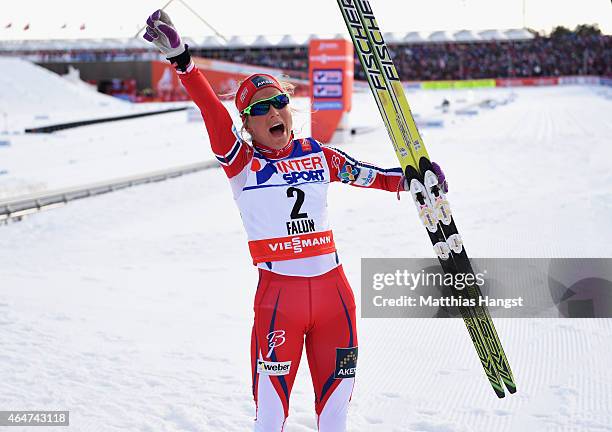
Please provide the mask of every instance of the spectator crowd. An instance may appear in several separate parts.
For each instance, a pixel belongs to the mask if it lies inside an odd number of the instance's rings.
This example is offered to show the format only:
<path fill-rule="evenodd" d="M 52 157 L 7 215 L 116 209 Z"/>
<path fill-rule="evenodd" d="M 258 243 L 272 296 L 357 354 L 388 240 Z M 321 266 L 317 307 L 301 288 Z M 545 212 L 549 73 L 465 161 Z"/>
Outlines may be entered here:
<path fill-rule="evenodd" d="M 581 36 L 571 34 L 558 38 L 545 38 L 539 37 L 525 41 L 493 41 L 469 43 L 455 43 L 421 44 L 390 47 L 395 57 L 395 62 L 402 80 L 414 81 L 524 77 L 582 75 L 612 76 L 612 37 L 599 35 Z M 360 69 L 355 72 L 358 79 L 365 79 L 364 72 Z"/>
<path fill-rule="evenodd" d="M 612 37 L 601 33 L 596 26 L 582 25 L 572 31 L 558 26 L 547 38 L 536 33 L 533 39 L 523 40 L 502 40 L 463 42 L 433 42 L 388 44 L 402 81 L 456 80 L 494 78 L 549 77 L 575 75 L 595 75 L 612 77 Z M 194 55 L 212 59 L 282 69 L 292 77 L 306 79 L 308 70 L 308 46 L 270 47 L 223 47 L 207 48 L 192 46 L 191 50 Z M 157 52 L 147 48 L 102 50 L 85 48 L 81 49 L 12 52 L 4 50 L 4 54 L 20 56 L 42 64 L 46 63 L 143 61 L 161 59 Z M 366 80 L 365 75 L 356 57 L 355 79 Z"/>
<path fill-rule="evenodd" d="M 587 75 L 612 76 L 612 37 L 593 32 L 580 33 L 568 32 L 561 34 L 554 34 L 549 37 L 543 37 L 536 35 L 533 39 L 516 41 L 506 40 L 466 42 L 440 42 L 388 44 L 401 79 L 406 81 L 449 80 L 551 76 Z M 278 68 L 303 73 L 308 71 L 308 47 L 279 48 L 236 48 L 194 49 L 195 54 L 205 57 L 234 62 Z M 366 80 L 365 75 L 356 58 L 355 79 Z"/>

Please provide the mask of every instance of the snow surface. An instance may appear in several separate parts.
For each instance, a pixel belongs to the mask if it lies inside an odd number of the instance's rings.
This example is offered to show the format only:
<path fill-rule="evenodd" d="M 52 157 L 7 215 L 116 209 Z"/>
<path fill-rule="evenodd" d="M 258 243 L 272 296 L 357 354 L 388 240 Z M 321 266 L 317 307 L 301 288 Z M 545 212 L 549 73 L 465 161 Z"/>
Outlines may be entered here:
<path fill-rule="evenodd" d="M 64 130 L 49 134 L 24 134 L 25 128 L 79 120 L 101 118 L 185 106 L 196 107 L 193 103 L 179 103 L 131 104 L 116 98 L 94 92 L 80 84 L 66 80 L 51 72 L 25 61 L 0 57 L 0 89 L 0 141 L 9 140 L 10 146 L 0 146 L 0 199 L 85 184 L 214 159 L 212 152 L 203 142 L 204 125 L 200 117 L 194 122 L 187 122 L 189 115 L 186 111 Z M 310 133 L 308 99 L 302 98 L 293 103 L 298 110 L 296 125 L 305 135 Z"/>
<path fill-rule="evenodd" d="M 0 78 L 0 112 L 8 114 L 9 129 L 38 126 L 37 121 L 43 124 L 61 122 L 68 117 L 72 119 L 81 110 L 94 113 L 108 113 L 112 110 L 129 111 L 131 105 L 118 99 L 98 93 L 63 79 L 59 75 L 21 59 L 0 57 L 0 67 L 2 71 Z"/>
<path fill-rule="evenodd" d="M 214 169 L 156 184 L 136 187 L 81 201 L 0 228 L 0 408 L 70 410 L 71 431 L 250 431 L 255 408 L 251 398 L 249 350 L 253 298 L 257 275 L 250 261 L 241 221 L 222 170 Z M 612 157 L 609 89 L 594 87 L 549 87 L 441 92 L 409 92 L 408 97 L 416 114 L 444 119 L 446 127 L 422 130 L 431 156 L 443 166 L 450 183 L 449 198 L 469 254 L 476 257 L 612 257 L 612 175 L 608 166 Z M 349 416 L 350 432 L 585 431 L 612 431 L 612 319 L 496 319 L 496 325 L 517 379 L 518 393 L 499 400 L 490 389 L 461 319 L 359 319 L 360 353 L 358 375 Z M 211 158 L 203 124 L 189 123 L 183 113 L 80 128 L 47 136 L 8 135 L 12 145 L 0 148 L 0 186 L 12 195 L 16 185 L 41 184 L 42 190 Z M 359 305 L 361 257 L 432 257 L 431 246 L 407 196 L 397 203 L 394 195 L 335 184 L 330 187 L 329 210 L 339 252 Z M 377 125 L 373 132 L 356 136 L 342 149 L 356 157 L 385 166 L 397 165 L 370 94 L 356 93 L 353 125 Z M 294 388 L 286 432 L 316 431 L 313 393 L 304 357 Z M 454 107 L 487 99 L 508 100 L 513 92 L 513 101 L 468 117 L 454 115 Z M 435 108 L 445 97 L 451 100 L 451 112 L 443 115 Z M 26 115 L 28 108 L 14 104 L 9 115 Z M 39 112 L 53 112 L 53 108 L 41 100 Z M 94 106 L 99 95 L 90 96 Z"/>

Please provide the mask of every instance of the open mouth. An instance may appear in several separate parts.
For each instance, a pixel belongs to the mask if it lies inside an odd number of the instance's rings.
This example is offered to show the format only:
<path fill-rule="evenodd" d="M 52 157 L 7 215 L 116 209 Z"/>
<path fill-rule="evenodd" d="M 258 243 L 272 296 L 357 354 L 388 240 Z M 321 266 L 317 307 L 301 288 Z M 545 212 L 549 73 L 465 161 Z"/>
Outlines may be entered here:
<path fill-rule="evenodd" d="M 277 124 L 276 124 L 269 129 L 270 133 L 275 137 L 279 137 L 283 135 L 285 131 L 285 129 L 284 124 L 280 123 L 279 123 Z"/>

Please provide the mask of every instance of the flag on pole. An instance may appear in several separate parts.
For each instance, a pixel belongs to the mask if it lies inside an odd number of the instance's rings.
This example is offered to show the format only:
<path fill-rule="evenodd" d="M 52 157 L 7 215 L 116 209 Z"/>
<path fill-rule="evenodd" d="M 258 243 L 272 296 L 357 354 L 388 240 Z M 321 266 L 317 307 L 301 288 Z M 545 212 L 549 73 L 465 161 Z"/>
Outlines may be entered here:
<path fill-rule="evenodd" d="M 12 23 L 7 23 L 9 24 L 6 24 L 4 28 L 7 29 L 12 27 Z"/>
<path fill-rule="evenodd" d="M 65 22 L 61 27 L 61 29 L 63 29 L 67 28 L 67 24 Z"/>
<path fill-rule="evenodd" d="M 30 24 L 28 23 L 24 26 L 23 30 L 26 31 L 30 28 Z"/>
<path fill-rule="evenodd" d="M 80 30 L 85 30 L 86 27 L 84 23 L 82 25 L 81 23 Z"/>

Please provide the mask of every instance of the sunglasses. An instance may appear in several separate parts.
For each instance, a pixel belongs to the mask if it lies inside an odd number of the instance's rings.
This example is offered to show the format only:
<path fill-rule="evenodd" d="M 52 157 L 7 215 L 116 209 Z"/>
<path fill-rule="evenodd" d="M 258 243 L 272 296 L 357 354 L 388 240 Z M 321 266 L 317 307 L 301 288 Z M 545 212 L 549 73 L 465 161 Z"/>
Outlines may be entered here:
<path fill-rule="evenodd" d="M 271 106 L 279 110 L 285 108 L 289 103 L 289 95 L 285 93 L 282 93 L 266 99 L 259 100 L 248 106 L 240 113 L 243 115 L 258 116 L 267 114 Z"/>

